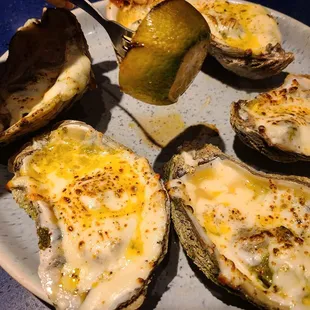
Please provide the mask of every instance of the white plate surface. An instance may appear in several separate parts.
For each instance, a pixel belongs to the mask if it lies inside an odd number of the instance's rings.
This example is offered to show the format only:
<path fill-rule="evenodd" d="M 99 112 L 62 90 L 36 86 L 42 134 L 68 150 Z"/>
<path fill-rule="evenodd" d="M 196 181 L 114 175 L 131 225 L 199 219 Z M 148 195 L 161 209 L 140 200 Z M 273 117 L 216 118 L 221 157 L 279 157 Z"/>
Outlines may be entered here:
<path fill-rule="evenodd" d="M 75 12 L 81 24 L 90 48 L 90 52 L 93 58 L 94 70 L 99 87 L 96 91 L 86 94 L 80 102 L 76 104 L 68 114 L 67 118 L 83 120 L 146 158 L 159 170 L 163 161 L 168 159 L 177 143 L 170 143 L 170 147 L 162 149 L 148 140 L 142 129 L 160 143 L 164 143 L 172 140 L 189 126 L 204 123 L 217 124 L 222 141 L 217 141 L 228 154 L 235 154 L 241 159 L 259 168 L 296 174 L 309 174 L 309 165 L 300 164 L 285 166 L 270 162 L 255 152 L 245 147 L 236 139 L 229 123 L 229 108 L 232 101 L 252 98 L 260 91 L 264 91 L 281 80 L 282 76 L 264 81 L 254 82 L 240 78 L 224 70 L 212 58 L 208 58 L 196 79 L 177 104 L 164 107 L 158 107 L 145 104 L 120 93 L 118 86 L 118 72 L 114 53 L 108 37 L 102 27 L 85 13 L 78 9 Z M 143 309 L 211 309 L 215 310 L 219 309 L 250 308 L 248 304 L 226 293 L 205 279 L 187 259 L 173 236 L 168 256 L 157 272 L 150 287 Z M 39 257 L 34 223 L 17 205 L 5 188 L 5 184 L 11 177 L 5 164 L 0 164 L 0 265 L 13 277 L 25 287 L 39 297 L 48 301 L 41 287 L 37 272 Z M 277 12 L 271 11 L 278 21 L 283 37 L 284 48 L 295 53 L 295 61 L 285 70 L 285 72 L 310 74 L 310 28 L 295 20 Z M 104 11 L 104 3 L 95 3 L 99 10 Z M 5 157 L 3 148 L 0 152 L 0 160 Z M 0 60 L 4 61 L 5 56 Z"/>

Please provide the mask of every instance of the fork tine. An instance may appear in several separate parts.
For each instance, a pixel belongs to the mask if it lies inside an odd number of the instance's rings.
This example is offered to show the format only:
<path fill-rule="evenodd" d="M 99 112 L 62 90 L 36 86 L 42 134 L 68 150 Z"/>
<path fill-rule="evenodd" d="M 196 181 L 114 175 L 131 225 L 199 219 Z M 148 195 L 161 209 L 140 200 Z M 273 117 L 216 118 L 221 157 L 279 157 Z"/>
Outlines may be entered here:
<path fill-rule="evenodd" d="M 125 55 L 123 55 L 118 51 L 120 50 L 114 49 L 117 59 L 118 63 L 121 63 L 122 59 L 123 61 L 124 56 Z"/>
<path fill-rule="evenodd" d="M 112 42 L 118 61 L 119 62 L 124 58 L 126 53 L 130 47 L 131 39 L 134 33 L 133 31 L 121 25 L 116 21 L 108 20 L 87 0 L 70 0 L 72 3 L 81 8 L 88 13 L 98 21 L 106 30 Z"/>
<path fill-rule="evenodd" d="M 126 43 L 131 43 L 131 37 L 124 35 L 122 37 Z"/>

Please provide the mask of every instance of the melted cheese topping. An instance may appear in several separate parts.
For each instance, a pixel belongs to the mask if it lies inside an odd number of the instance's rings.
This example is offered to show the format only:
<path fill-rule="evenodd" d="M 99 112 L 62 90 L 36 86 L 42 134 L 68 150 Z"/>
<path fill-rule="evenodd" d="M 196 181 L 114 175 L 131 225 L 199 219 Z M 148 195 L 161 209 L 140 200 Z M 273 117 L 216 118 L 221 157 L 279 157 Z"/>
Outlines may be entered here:
<path fill-rule="evenodd" d="M 11 187 L 17 186 L 20 179 L 29 178 L 27 191 L 30 200 L 40 202 L 43 210 L 52 210 L 52 217 L 49 212 L 41 214 L 41 225 L 51 228 L 51 223 L 57 226 L 53 228 L 52 242 L 55 248 L 59 238 L 61 244 L 57 246 L 61 251 L 64 258 L 57 258 L 58 264 L 53 271 L 50 266 L 55 259 L 55 254 L 49 248 L 41 253 L 40 277 L 51 299 L 58 305 L 59 309 L 114 309 L 134 296 L 147 279 L 161 253 L 168 220 L 165 208 L 166 196 L 159 181 L 159 176 L 152 172 L 146 160 L 124 150 L 116 150 L 112 152 L 83 132 L 74 132 L 65 127 L 51 133 L 49 140 L 44 146 L 25 159 L 20 170 L 20 177 L 13 179 Z M 55 229 L 60 229 L 60 234 L 55 234 Z"/>
<path fill-rule="evenodd" d="M 246 122 L 249 116 L 255 121 L 255 129 L 262 134 L 266 135 L 270 141 L 270 144 L 276 146 L 281 149 L 303 154 L 310 155 L 310 142 L 309 138 L 310 134 L 310 79 L 306 77 L 298 77 L 290 74 L 282 87 L 276 90 L 260 95 L 246 105 L 240 113 L 241 118 Z"/>
<path fill-rule="evenodd" d="M 207 1 L 206 5 L 204 1 L 198 2 L 197 8 L 205 17 L 210 27 L 212 35 L 221 43 L 235 48 L 239 48 L 243 50 L 251 50 L 255 54 L 259 54 L 265 52 L 267 44 L 271 44 L 273 46 L 281 42 L 281 35 L 276 22 L 265 8 L 259 5 L 253 4 L 243 4 L 233 3 L 223 0 L 216 0 L 214 1 Z"/>
<path fill-rule="evenodd" d="M 193 212 L 188 211 L 190 217 L 197 221 L 200 228 L 217 248 L 221 272 L 220 278 L 225 278 L 229 285 L 236 286 L 241 285 L 247 278 L 265 295 L 265 299 L 278 303 L 281 309 L 288 307 L 295 309 L 309 309 L 310 291 L 310 236 L 309 232 L 310 218 L 310 190 L 299 184 L 287 181 L 279 181 L 256 176 L 232 162 L 227 160 L 215 159 L 211 163 L 200 166 L 193 174 L 184 175 L 181 179 L 172 181 L 169 186 L 174 188 L 173 195 L 181 195 L 187 204 L 193 208 Z M 227 259 L 233 262 L 235 269 Z M 177 188 L 181 189 L 178 194 Z"/>

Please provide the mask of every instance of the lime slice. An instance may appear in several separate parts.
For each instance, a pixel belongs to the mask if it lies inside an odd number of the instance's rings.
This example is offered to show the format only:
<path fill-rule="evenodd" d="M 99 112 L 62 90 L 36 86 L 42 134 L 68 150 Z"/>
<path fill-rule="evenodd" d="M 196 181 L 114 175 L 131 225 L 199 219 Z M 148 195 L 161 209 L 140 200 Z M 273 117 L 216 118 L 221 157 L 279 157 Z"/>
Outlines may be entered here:
<path fill-rule="evenodd" d="M 132 40 L 132 46 L 123 60 L 120 65 L 119 82 L 122 91 L 130 95 L 135 98 L 151 104 L 162 105 L 170 104 L 177 101 L 178 97 L 186 90 L 199 71 L 206 56 L 210 37 L 210 31 L 208 25 L 202 15 L 190 4 L 183 0 L 167 0 L 155 6 L 143 20 L 134 36 Z"/>

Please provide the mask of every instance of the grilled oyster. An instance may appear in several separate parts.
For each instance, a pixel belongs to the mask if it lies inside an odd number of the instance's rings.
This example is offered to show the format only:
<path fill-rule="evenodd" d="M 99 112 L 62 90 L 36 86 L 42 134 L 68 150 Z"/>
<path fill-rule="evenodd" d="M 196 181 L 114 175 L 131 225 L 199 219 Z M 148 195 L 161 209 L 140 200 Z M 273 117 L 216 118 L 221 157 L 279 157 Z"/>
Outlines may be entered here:
<path fill-rule="evenodd" d="M 20 28 L 10 42 L 8 58 L 6 62 L 6 69 L 0 83 L 0 144 L 6 144 L 20 136 L 40 128 L 45 125 L 65 108 L 81 97 L 91 84 L 92 80 L 91 62 L 87 44 L 79 24 L 74 15 L 65 9 L 45 9 L 41 21 L 33 19 L 27 21 L 24 26 Z"/>
<path fill-rule="evenodd" d="M 202 2 L 197 1 L 198 8 L 205 17 L 211 29 L 212 37 L 210 48 L 210 54 L 214 56 L 226 69 L 232 71 L 238 75 L 252 79 L 261 79 L 275 75 L 279 73 L 293 61 L 294 57 L 292 53 L 286 53 L 281 46 L 281 35 L 275 19 L 270 15 L 269 11 L 260 5 L 249 3 L 236 3 L 223 0 L 207 0 Z"/>
<path fill-rule="evenodd" d="M 238 75 L 253 79 L 261 79 L 278 74 L 294 60 L 293 54 L 285 52 L 281 46 L 281 35 L 276 21 L 270 14 L 268 10 L 261 6 L 256 4 L 242 2 L 238 3 L 224 0 L 188 0 L 205 18 L 210 26 L 211 34 L 211 43 L 209 47 L 209 52 L 227 69 L 234 72 Z M 160 1 L 128 1 L 113 0 L 107 7 L 107 16 L 111 19 L 115 19 L 127 27 L 136 30 L 139 25 L 150 9 Z"/>
<path fill-rule="evenodd" d="M 39 238 L 40 256 L 39 274 L 43 288 L 57 309 L 137 309 L 143 302 L 148 284 L 153 271 L 165 255 L 167 248 L 169 225 L 169 201 L 158 175 L 153 172 L 146 159 L 139 157 L 132 152 L 96 131 L 84 123 L 76 121 L 66 121 L 53 131 L 35 139 L 15 157 L 12 166 L 15 175 L 8 185 L 15 199 L 35 221 Z"/>
<path fill-rule="evenodd" d="M 183 151 L 180 155 L 176 155 L 166 167 L 168 180 L 167 187 L 171 200 L 173 222 L 181 243 L 189 256 L 209 279 L 235 293 L 240 294 L 259 306 L 271 309 L 309 309 L 310 302 L 309 271 L 310 236 L 309 231 L 310 179 L 291 176 L 270 175 L 256 171 L 224 154 L 217 148 L 211 145 L 207 145 L 197 151 Z"/>
<path fill-rule="evenodd" d="M 245 144 L 259 151 L 273 160 L 283 162 L 292 162 L 300 160 L 310 160 L 310 147 L 309 143 L 310 127 L 310 76 L 306 75 L 295 75 L 291 74 L 286 77 L 283 85 L 279 88 L 269 92 L 258 95 L 255 99 L 249 101 L 241 100 L 232 104 L 231 113 L 231 124 L 237 134 Z"/>

